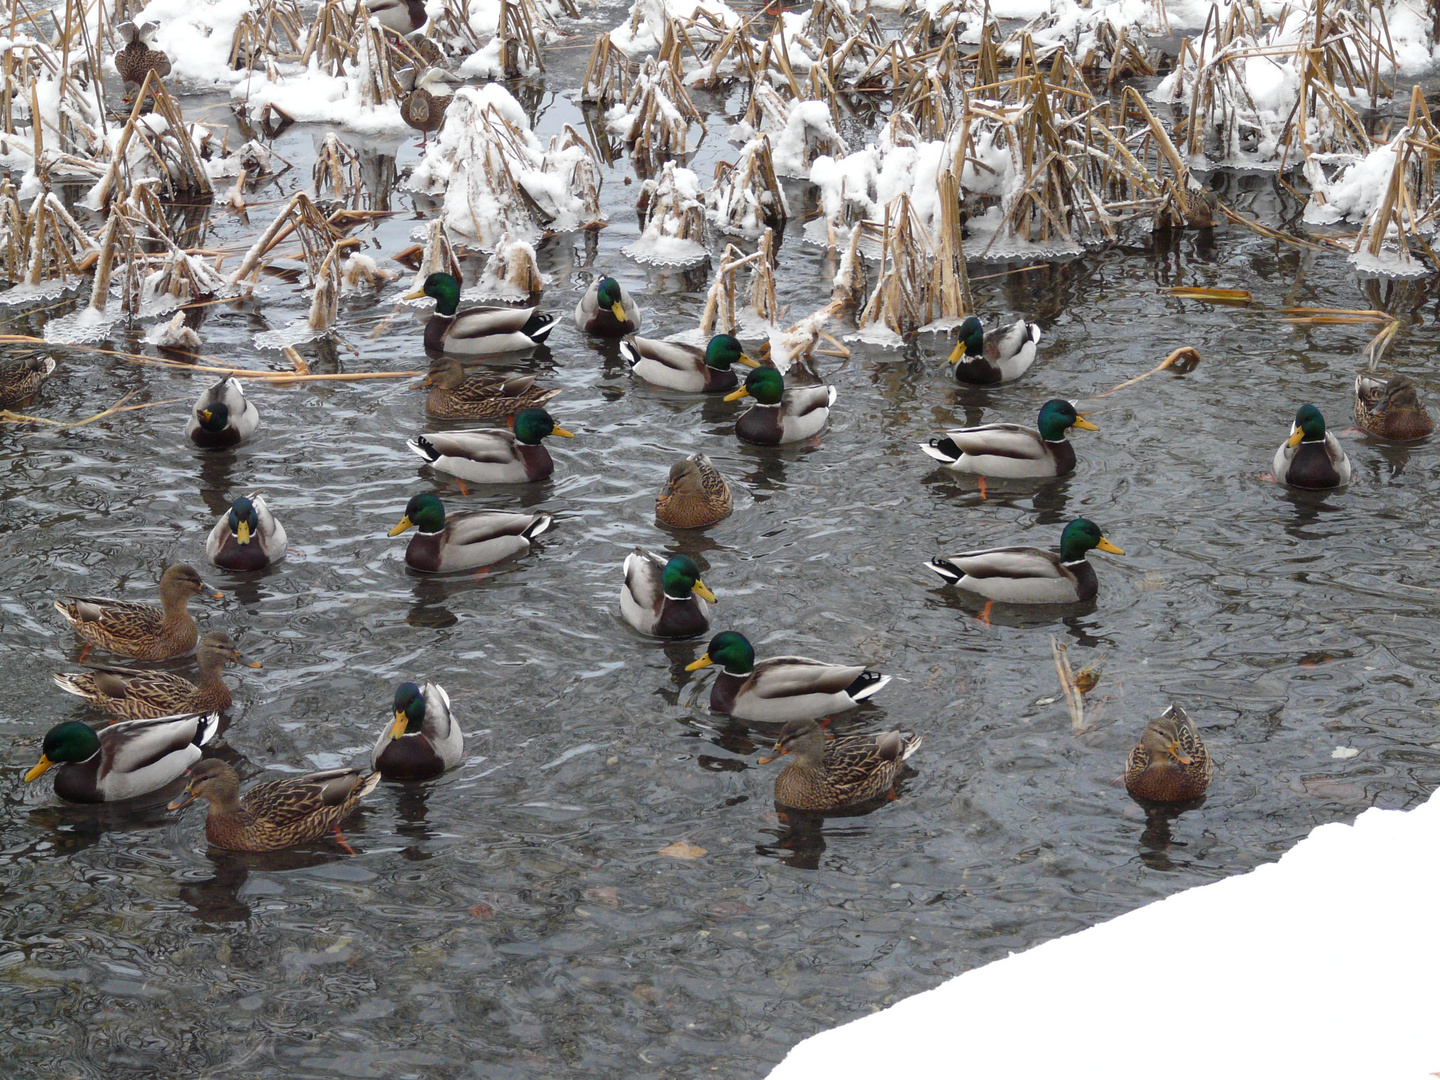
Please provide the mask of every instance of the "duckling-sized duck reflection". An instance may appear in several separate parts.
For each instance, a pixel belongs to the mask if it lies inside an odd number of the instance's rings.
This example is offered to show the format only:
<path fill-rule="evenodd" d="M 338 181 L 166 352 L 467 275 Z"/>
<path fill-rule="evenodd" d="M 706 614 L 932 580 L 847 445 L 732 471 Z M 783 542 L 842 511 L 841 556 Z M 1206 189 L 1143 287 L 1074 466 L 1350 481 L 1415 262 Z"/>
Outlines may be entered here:
<path fill-rule="evenodd" d="M 210 843 L 230 850 L 260 852 L 280 850 L 315 840 L 338 826 L 382 779 L 378 772 L 363 773 L 358 769 L 339 769 L 277 779 L 254 786 L 241 796 L 238 775 L 230 765 L 212 758 L 200 762 L 191 769 L 189 782 L 184 793 L 168 805 L 171 810 L 178 810 L 199 798 L 210 802 L 204 831 Z"/>
<path fill-rule="evenodd" d="M 761 765 L 787 755 L 793 757 L 775 780 L 775 802 L 783 807 L 810 812 L 827 812 L 859 807 L 892 794 L 902 764 L 922 745 L 923 737 L 892 731 L 877 735 L 849 735 L 830 738 L 815 720 L 806 719 L 787 722 L 776 742 L 773 754 L 759 759 Z"/>

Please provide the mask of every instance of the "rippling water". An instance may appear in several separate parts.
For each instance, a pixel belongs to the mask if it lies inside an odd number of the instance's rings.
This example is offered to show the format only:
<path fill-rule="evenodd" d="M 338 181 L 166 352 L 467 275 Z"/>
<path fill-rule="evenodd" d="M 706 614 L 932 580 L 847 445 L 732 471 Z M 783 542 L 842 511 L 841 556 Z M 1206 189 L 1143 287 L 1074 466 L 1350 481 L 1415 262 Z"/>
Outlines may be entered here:
<path fill-rule="evenodd" d="M 1041 359 L 1019 384 L 978 392 L 946 381 L 944 340 L 820 361 L 840 400 L 817 444 L 773 451 L 738 444 L 730 405 L 662 393 L 632 381 L 610 347 L 577 334 L 567 314 L 594 273 L 615 273 L 645 304 L 648 333 L 694 327 L 708 276 L 644 269 L 618 254 L 637 234 L 623 162 L 605 177 L 610 229 L 541 244 L 547 308 L 563 315 L 546 349 L 518 365 L 565 389 L 550 410 L 578 438 L 558 441 L 553 483 L 470 491 L 425 471 L 403 442 L 426 422 L 412 379 L 255 389 L 265 427 L 236 453 L 200 453 L 182 439 L 185 410 L 210 377 L 60 348 L 60 370 L 30 411 L 67 422 L 93 415 L 133 389 L 136 401 L 184 400 L 71 429 L 0 426 L 1 721 L 8 739 L 0 863 L 0 967 L 13 1075 L 308 1077 L 607 1077 L 761 1075 L 799 1038 L 935 985 L 949 976 L 1180 890 L 1273 860 L 1316 824 L 1424 798 L 1440 776 L 1433 647 L 1439 498 L 1433 444 L 1391 448 L 1345 433 L 1356 479 L 1343 493 L 1296 495 L 1265 478 L 1297 404 L 1312 400 L 1344 430 L 1366 327 L 1289 328 L 1274 311 L 1288 303 L 1387 308 L 1403 320 L 1392 363 L 1425 383 L 1440 336 L 1433 285 L 1358 281 L 1339 255 L 1279 248 L 1235 227 L 1133 244 L 1041 269 L 972 265 L 979 307 L 1044 324 Z M 446 685 L 467 738 L 468 762 L 438 783 L 381 788 L 345 827 L 354 858 L 329 845 L 263 857 L 208 849 L 199 811 L 69 806 L 19 779 L 54 722 L 94 716 L 48 683 L 79 651 L 48 602 L 67 590 L 148 598 L 167 563 L 203 560 L 204 535 L 232 497 L 258 488 L 290 530 L 291 554 L 257 576 L 205 572 L 227 599 L 191 604 L 203 625 L 224 627 L 265 669 L 228 673 L 238 701 L 218 752 L 248 774 L 365 761 L 399 680 L 428 677 Z M 756 751 L 774 734 L 708 715 L 708 679 L 683 672 L 702 646 L 642 640 L 618 617 L 619 562 L 635 544 L 694 555 L 720 599 L 715 626 L 745 631 L 762 655 L 789 651 L 873 665 L 898 678 L 843 726 L 914 729 L 926 737 L 900 799 L 872 814 L 801 827 L 778 820 Z M 1078 472 L 1059 483 L 992 485 L 989 497 L 933 465 L 915 445 L 945 425 L 1033 418 L 1050 396 L 1086 398 L 1149 369 L 1179 344 L 1203 354 L 1192 372 L 1158 375 L 1093 404 L 1099 433 L 1077 433 Z M 934 553 L 1015 541 L 1054 546 L 1064 522 L 1083 513 L 1128 553 L 1095 556 L 1101 595 L 1081 609 L 999 610 L 989 629 L 921 564 Z M 422 578 L 403 565 L 404 540 L 386 538 L 411 493 L 435 489 L 450 507 L 544 507 L 557 521 L 536 552 L 483 574 Z M 1209 802 L 1173 821 L 1147 821 L 1117 781 L 1142 724 L 1174 698 L 1192 712 L 1219 763 Z M 419 315 L 365 298 L 345 301 L 341 337 L 300 348 L 314 370 L 423 370 Z M 735 515 L 700 535 L 655 525 L 652 501 L 672 459 L 702 448 L 736 487 Z M 203 308 L 205 353 L 237 364 L 285 366 L 251 336 L 303 315 L 308 300 L 296 287 L 272 283 L 255 300 Z M 824 303 L 833 265 L 795 230 L 782 245 L 781 294 L 797 316 Z M 1052 636 L 1078 666 L 1103 654 L 1105 673 L 1088 706 L 1096 728 L 1077 738 L 1055 684 Z M 309 173 L 302 166 L 263 193 L 248 225 L 218 214 L 211 244 L 241 246 Z M 1226 177 L 1230 204 L 1289 217 L 1296 211 L 1264 176 Z M 1158 294 L 1174 283 L 1253 289 L 1257 307 L 1219 310 Z M 424 218 L 400 195 L 398 216 L 361 236 L 374 256 L 397 252 Z M 536 129 L 545 138 L 576 114 L 556 92 L 542 96 Z M 300 126 L 277 146 L 303 163 L 324 132 Z M 578 85 L 582 49 L 551 64 L 551 90 Z M 713 122 L 696 168 L 729 152 Z M 678 840 L 705 849 L 691 861 L 659 854 Z M 370 149 L 416 159 L 412 139 Z M 140 325 L 112 342 L 142 352 Z M 744 106 L 700 97 L 716 113 Z"/>

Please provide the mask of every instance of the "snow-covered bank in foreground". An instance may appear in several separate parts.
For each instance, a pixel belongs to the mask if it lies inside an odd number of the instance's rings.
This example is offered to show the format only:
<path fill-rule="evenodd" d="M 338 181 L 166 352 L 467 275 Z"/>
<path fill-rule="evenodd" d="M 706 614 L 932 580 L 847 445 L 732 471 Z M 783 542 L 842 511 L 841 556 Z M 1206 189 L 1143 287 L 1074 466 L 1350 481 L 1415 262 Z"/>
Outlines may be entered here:
<path fill-rule="evenodd" d="M 1435 1036 L 1440 930 L 1433 911 L 1440 891 L 1440 798 L 1411 811 L 1366 810 L 1352 825 L 1321 825 L 1276 864 L 1175 895 L 1097 926 L 965 973 L 940 987 L 800 1043 L 770 1075 L 770 1080 L 858 1080 L 893 1074 L 912 1080 L 947 1078 L 1163 1077 L 1167 1080 L 1217 1077 L 1393 1080 L 1430 1077 L 1440 1068 L 1440 1040 Z"/>

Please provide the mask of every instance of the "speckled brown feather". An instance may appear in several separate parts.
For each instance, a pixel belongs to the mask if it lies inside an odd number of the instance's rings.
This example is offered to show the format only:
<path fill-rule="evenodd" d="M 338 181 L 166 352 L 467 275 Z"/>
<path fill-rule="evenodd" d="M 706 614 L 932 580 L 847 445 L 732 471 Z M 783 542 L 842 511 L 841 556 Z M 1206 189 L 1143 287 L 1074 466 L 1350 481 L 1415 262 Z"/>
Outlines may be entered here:
<path fill-rule="evenodd" d="M 170 672 L 95 665 L 83 672 L 73 672 L 52 676 L 61 688 L 85 698 L 93 705 L 120 719 L 141 719 L 193 712 L 217 712 L 230 708 L 232 696 L 222 677 L 223 666 L 230 660 L 246 662 L 228 635 L 217 631 L 206 635 L 197 648 L 197 663 L 201 672 L 198 684 Z"/>
<path fill-rule="evenodd" d="M 55 367 L 54 361 L 43 357 L 34 356 L 22 358 L 14 358 L 0 361 L 0 408 L 9 408 L 26 404 L 34 397 Z"/>
<path fill-rule="evenodd" d="M 90 644 L 117 654 L 144 660 L 163 660 L 184 654 L 195 648 L 199 630 L 188 611 L 188 597 L 208 589 L 193 568 L 180 564 L 167 569 L 160 582 L 161 607 L 143 603 L 103 598 L 68 596 L 53 603 L 80 637 Z"/>
<path fill-rule="evenodd" d="M 1395 376 L 1387 384 L 1361 373 L 1357 377 L 1355 387 L 1355 419 L 1358 427 L 1370 434 L 1393 441 L 1412 441 L 1427 437 L 1433 431 L 1433 423 L 1412 380 L 1404 376 Z"/>
<path fill-rule="evenodd" d="M 787 723 L 775 745 L 777 754 L 795 755 L 775 780 L 775 801 L 783 806 L 804 811 L 824 812 L 859 806 L 885 796 L 893 788 L 902 764 L 922 743 L 920 736 L 904 736 L 894 731 L 876 735 L 853 735 L 829 739 L 814 720 L 798 720 Z"/>
<path fill-rule="evenodd" d="M 356 769 L 339 769 L 264 782 L 240 796 L 238 776 L 230 766 L 212 758 L 194 765 L 185 796 L 171 806 L 181 805 L 193 798 L 204 798 L 210 801 L 205 830 L 208 841 L 228 850 L 258 852 L 279 850 L 317 839 L 348 816 L 380 781 L 379 772 L 364 773 Z"/>
<path fill-rule="evenodd" d="M 148 72 L 153 70 L 158 78 L 163 78 L 171 73 L 171 63 L 163 51 L 151 48 L 145 43 L 143 33 L 137 31 L 135 38 L 128 43 L 125 48 L 116 53 L 114 60 L 116 68 L 127 87 L 133 86 L 137 90 L 144 81 Z"/>
<path fill-rule="evenodd" d="M 668 477 L 656 499 L 656 517 L 662 523 L 673 528 L 689 529 L 709 526 L 727 517 L 732 512 L 732 496 L 728 484 L 705 455 L 697 453 L 673 464 Z"/>
<path fill-rule="evenodd" d="M 1135 797 L 1154 802 L 1187 802 L 1205 795 L 1213 773 L 1213 762 L 1195 726 L 1183 709 L 1172 705 L 1162 716 L 1149 722 L 1140 740 L 1128 755 L 1125 777 L 1126 789 Z M 1173 741 L 1190 761 L 1188 765 L 1179 761 L 1165 749 Z"/>
<path fill-rule="evenodd" d="M 427 133 L 437 130 L 443 123 L 446 110 L 452 99 L 449 95 L 438 97 L 423 88 L 416 88 L 404 100 L 401 107 L 402 118 L 413 129 Z"/>
<path fill-rule="evenodd" d="M 426 403 L 426 415 L 439 419 L 464 419 L 505 420 L 526 408 L 539 407 L 559 393 L 559 389 L 541 389 L 534 386 L 534 376 L 497 377 L 491 374 L 477 373 L 467 376 L 458 359 L 451 357 L 434 365 L 428 377 L 431 386 Z"/>

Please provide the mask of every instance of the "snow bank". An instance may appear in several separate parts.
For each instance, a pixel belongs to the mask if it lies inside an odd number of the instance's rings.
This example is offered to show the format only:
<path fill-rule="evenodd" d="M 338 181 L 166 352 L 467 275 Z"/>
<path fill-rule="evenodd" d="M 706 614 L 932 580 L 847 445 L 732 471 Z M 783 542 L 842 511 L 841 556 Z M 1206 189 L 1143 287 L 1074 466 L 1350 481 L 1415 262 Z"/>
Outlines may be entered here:
<path fill-rule="evenodd" d="M 799 1044 L 770 1075 L 770 1080 L 868 1080 L 888 1074 L 919 1080 L 965 1076 L 1017 1080 L 1091 1076 L 1209 1080 L 1215 1077 L 1303 1077 L 1307 1080 L 1420 1080 L 1440 1068 L 1440 1046 L 1435 1037 L 1434 972 L 1440 968 L 1440 928 L 1432 914 L 1440 886 L 1440 799 L 1410 811 L 1367 810 L 1352 825 L 1322 824 L 1276 864 L 1175 895 L 1091 928 L 965 973 L 938 988 Z"/>

